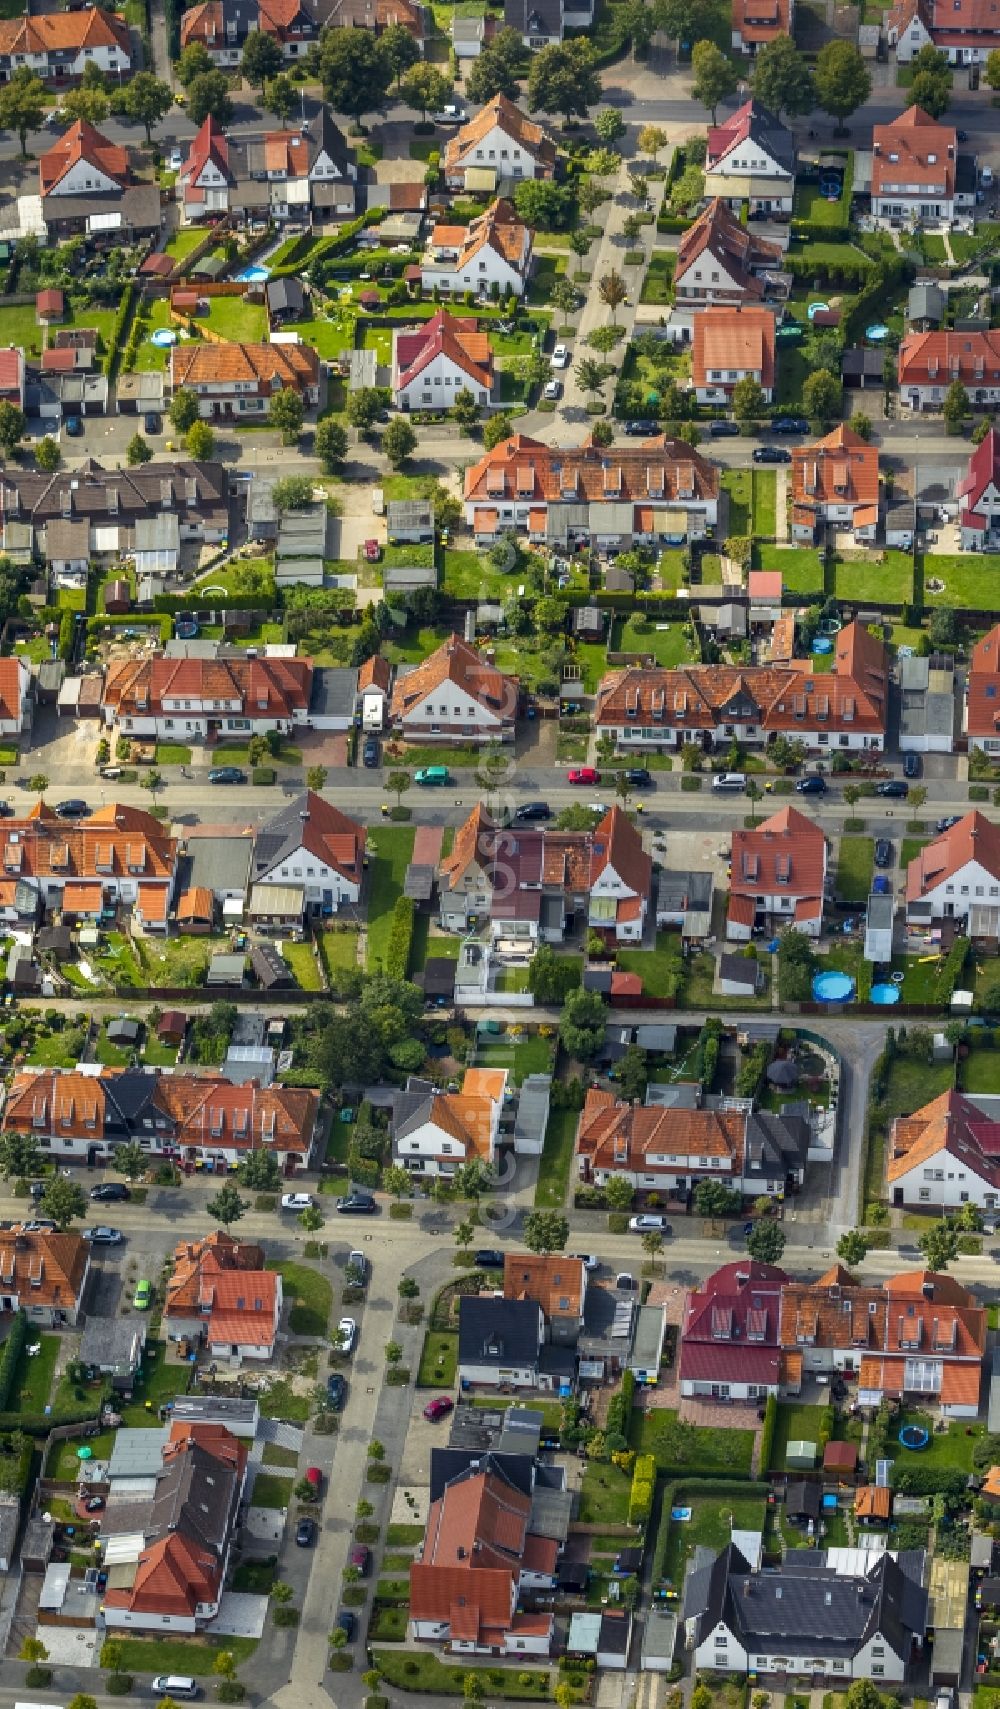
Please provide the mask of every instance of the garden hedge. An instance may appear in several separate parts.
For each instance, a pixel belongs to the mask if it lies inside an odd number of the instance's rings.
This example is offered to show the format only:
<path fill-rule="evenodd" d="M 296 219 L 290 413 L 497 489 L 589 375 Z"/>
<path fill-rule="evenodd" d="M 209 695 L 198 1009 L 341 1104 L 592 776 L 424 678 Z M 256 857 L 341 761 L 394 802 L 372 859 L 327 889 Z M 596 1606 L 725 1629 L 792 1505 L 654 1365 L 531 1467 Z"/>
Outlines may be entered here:
<path fill-rule="evenodd" d="M 21 1309 L 16 1314 L 11 1324 L 11 1328 L 0 1355 L 0 1409 L 6 1407 L 27 1336 L 26 1315 Z"/>
<path fill-rule="evenodd" d="M 635 1462 L 629 1500 L 628 1521 L 629 1525 L 645 1525 L 651 1515 L 656 1479 L 656 1463 L 654 1455 L 638 1455 Z"/>
<path fill-rule="evenodd" d="M 411 898 L 402 896 L 397 899 L 394 907 L 386 955 L 386 974 L 392 978 L 405 980 L 408 974 L 415 915 L 415 901 Z"/>
<path fill-rule="evenodd" d="M 634 1398 L 635 1376 L 627 1369 L 622 1376 L 620 1388 L 609 1404 L 606 1423 L 607 1434 L 618 1434 L 627 1437 Z"/>
<path fill-rule="evenodd" d="M 662 1491 L 662 1507 L 651 1562 L 651 1574 L 654 1587 L 663 1579 L 665 1561 L 671 1522 L 671 1510 L 681 1495 L 688 1496 L 708 1495 L 721 1502 L 728 1498 L 742 1498 L 759 1494 L 764 1499 L 769 1494 L 770 1486 L 764 1482 L 680 1478 L 665 1485 Z"/>
<path fill-rule="evenodd" d="M 775 1394 L 769 1393 L 765 1405 L 765 1413 L 761 1432 L 760 1449 L 760 1467 L 765 1472 L 769 1470 L 770 1466 L 777 1420 L 777 1400 Z"/>

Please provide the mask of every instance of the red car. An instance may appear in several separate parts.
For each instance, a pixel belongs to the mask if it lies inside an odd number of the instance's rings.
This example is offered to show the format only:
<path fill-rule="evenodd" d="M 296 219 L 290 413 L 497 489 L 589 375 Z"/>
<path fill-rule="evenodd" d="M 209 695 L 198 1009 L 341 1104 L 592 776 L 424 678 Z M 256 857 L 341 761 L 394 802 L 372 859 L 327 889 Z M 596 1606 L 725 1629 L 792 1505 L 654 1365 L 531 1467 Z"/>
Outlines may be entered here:
<path fill-rule="evenodd" d="M 601 780 L 601 773 L 595 768 L 589 766 L 570 769 L 567 776 L 568 784 L 583 785 L 599 784 Z"/>
<path fill-rule="evenodd" d="M 364 543 L 364 554 L 367 561 L 372 562 L 379 562 L 381 555 L 381 547 L 378 541 L 374 539 L 367 539 Z"/>
<path fill-rule="evenodd" d="M 318 1497 L 321 1491 L 323 1480 L 323 1475 L 321 1471 L 318 1467 L 312 1466 L 307 1469 L 304 1474 L 304 1478 Z"/>
<path fill-rule="evenodd" d="M 446 1416 L 454 1409 L 454 1401 L 448 1397 L 439 1397 L 429 1402 L 423 1410 L 423 1417 L 430 1421 L 437 1421 Z"/>

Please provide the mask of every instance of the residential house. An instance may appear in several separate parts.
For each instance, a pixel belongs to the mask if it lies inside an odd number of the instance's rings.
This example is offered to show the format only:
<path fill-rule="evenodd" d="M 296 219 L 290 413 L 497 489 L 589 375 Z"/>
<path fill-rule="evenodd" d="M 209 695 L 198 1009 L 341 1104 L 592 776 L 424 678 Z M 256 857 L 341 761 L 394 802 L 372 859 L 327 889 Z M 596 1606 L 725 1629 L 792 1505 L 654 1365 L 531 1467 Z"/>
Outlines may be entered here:
<path fill-rule="evenodd" d="M 460 1165 L 476 1159 L 491 1168 L 496 1160 L 501 1115 L 507 1087 L 507 1071 L 481 1068 L 466 1069 L 461 1092 L 437 1092 L 429 1082 L 410 1080 L 393 1124 L 393 1159 L 411 1174 L 429 1178 L 453 1176 Z"/>
<path fill-rule="evenodd" d="M 559 1546 L 557 1539 L 532 1532 L 532 1495 L 515 1482 L 515 1468 L 505 1469 L 506 1455 L 488 1455 L 484 1464 L 476 1460 L 447 1480 L 441 1492 L 431 1501 L 421 1554 L 409 1569 L 411 1629 L 414 1639 L 442 1645 L 456 1655 L 548 1656 L 554 1633 L 554 1617 L 549 1608 L 536 1613 L 520 1611 L 521 1590 L 554 1583 Z"/>
<path fill-rule="evenodd" d="M 520 37 L 524 46 L 532 51 L 536 51 L 546 46 L 562 42 L 566 18 L 565 0 L 504 0 L 504 27 L 514 29 Z"/>
<path fill-rule="evenodd" d="M 0 347 L 0 401 L 8 402 L 23 410 L 25 402 L 25 364 L 23 352 L 18 346 Z"/>
<path fill-rule="evenodd" d="M 18 735 L 23 731 L 30 710 L 32 691 L 32 675 L 27 659 L 16 656 L 0 659 L 0 736 L 8 737 Z"/>
<path fill-rule="evenodd" d="M 887 1181 L 894 1204 L 927 1208 L 931 1213 L 946 1214 L 969 1202 L 984 1210 L 994 1211 L 1000 1203 L 1000 1102 L 993 1096 L 977 1097 L 952 1090 L 942 1094 L 910 1115 L 896 1117 L 891 1126 L 886 1171 Z"/>
<path fill-rule="evenodd" d="M 840 1679 L 874 1679 L 880 1687 L 909 1678 L 927 1629 L 928 1594 L 923 1585 L 924 1551 L 887 1552 L 883 1538 L 866 1538 L 856 1552 L 790 1549 L 779 1567 L 752 1565 L 735 1540 L 705 1565 L 695 1565 L 685 1584 L 683 1618 L 694 1667 L 755 1677 L 789 1672 Z"/>
<path fill-rule="evenodd" d="M 533 253 L 532 231 L 518 218 L 512 202 L 499 198 L 466 226 L 439 224 L 433 227 L 421 265 L 421 280 L 424 291 L 438 290 L 442 294 L 463 293 L 470 290 L 483 297 L 521 297 L 526 289 Z"/>
<path fill-rule="evenodd" d="M 693 317 L 692 360 L 692 384 L 699 403 L 724 405 L 730 402 L 735 385 L 744 378 L 753 378 L 760 384 L 765 402 L 772 401 L 775 381 L 775 317 L 770 309 L 739 303 L 730 307 L 711 307 L 698 310 Z"/>
<path fill-rule="evenodd" d="M 884 646 L 858 623 L 851 623 L 837 635 L 833 671 L 813 677 L 810 661 L 792 660 L 787 666 L 694 666 L 669 669 L 634 667 L 608 674 L 599 685 L 594 722 L 599 732 L 608 731 L 622 751 L 675 751 L 692 742 L 707 750 L 736 741 L 759 748 L 779 733 L 803 741 L 810 750 L 881 751 L 884 744 L 887 711 L 888 667 Z"/>
<path fill-rule="evenodd" d="M 1000 624 L 996 624 L 973 645 L 967 674 L 963 726 L 970 746 L 991 755 L 1000 754 Z"/>
<path fill-rule="evenodd" d="M 382 731 L 385 726 L 389 707 L 392 678 L 392 667 L 387 659 L 378 653 L 370 658 L 359 668 L 357 682 L 357 697 L 363 731 Z"/>
<path fill-rule="evenodd" d="M 286 60 L 293 61 L 304 56 L 320 34 L 317 20 L 306 0 L 201 0 L 182 13 L 180 31 L 181 49 L 196 42 L 205 47 L 217 68 L 225 70 L 240 65 L 247 35 L 257 31 L 272 36 L 279 44 Z"/>
<path fill-rule="evenodd" d="M 726 935 L 730 941 L 750 942 L 754 931 L 762 928 L 771 935 L 790 926 L 810 937 L 819 937 L 822 927 L 823 904 L 827 867 L 827 840 L 821 826 L 797 809 L 787 805 L 755 828 L 731 831 L 731 873 Z"/>
<path fill-rule="evenodd" d="M 287 734 L 308 721 L 313 669 L 309 660 L 271 657 L 209 658 L 174 658 L 156 655 L 122 659 L 109 668 L 104 684 L 103 715 L 105 724 L 133 737 L 154 736 L 168 740 L 215 739 L 225 734 L 241 737 L 275 731 Z"/>
<path fill-rule="evenodd" d="M 621 1177 L 640 1192 L 685 1200 L 701 1179 L 720 1180 L 744 1195 L 777 1197 L 785 1191 L 790 1177 L 802 1178 L 808 1142 L 804 1120 L 794 1113 L 753 1112 L 746 1100 L 729 1101 L 720 1109 L 677 1101 L 635 1106 L 598 1087 L 589 1088 L 577 1131 L 576 1148 L 581 1179 L 603 1188 L 612 1178 Z"/>
<path fill-rule="evenodd" d="M 851 530 L 858 545 L 874 543 L 879 519 L 879 472 L 877 447 L 867 443 L 849 426 L 842 425 L 815 444 L 792 448 L 792 537 L 812 544 L 822 539 L 825 525 Z"/>
<path fill-rule="evenodd" d="M 42 554 L 45 527 L 50 522 L 86 520 L 89 531 L 88 557 L 105 562 L 124 557 L 133 546 L 136 521 L 175 511 L 179 520 L 181 538 L 216 544 L 229 535 L 228 476 L 222 464 L 183 459 L 172 462 L 153 462 L 134 468 L 108 469 L 89 457 L 78 466 L 49 473 L 7 465 L 0 475 L 0 528 L 25 525 L 31 528 L 35 549 Z M 4 352 L 0 349 L 0 374 L 2 378 Z"/>
<path fill-rule="evenodd" d="M 122 15 L 96 6 L 85 6 L 71 11 L 31 12 L 0 21 L 0 82 L 9 81 L 16 69 L 27 68 L 47 83 L 62 86 L 82 76 L 87 64 L 95 64 L 102 73 L 128 75 L 132 64 L 130 29 Z"/>
<path fill-rule="evenodd" d="M 489 1294 L 478 1296 L 463 1296 L 459 1303 L 458 1383 L 463 1390 L 467 1386 L 488 1389 L 534 1389 L 569 1395 L 575 1383 L 577 1356 L 573 1348 L 545 1340 L 544 1314 L 536 1301 L 526 1299 L 510 1300 Z"/>
<path fill-rule="evenodd" d="M 77 1325 L 90 1271 L 90 1246 L 78 1233 L 67 1231 L 28 1230 L 14 1224 L 0 1231 L 0 1309 L 7 1315 L 23 1310 L 31 1327 L 57 1328 Z"/>
<path fill-rule="evenodd" d="M 794 0 L 732 0 L 732 45 L 734 49 L 752 57 L 764 46 L 782 36 L 793 36 Z"/>
<path fill-rule="evenodd" d="M 897 365 L 900 406 L 912 411 L 941 410 L 950 385 L 959 380 L 975 406 L 993 406 L 1000 402 L 1000 332 L 989 331 L 908 333 L 900 343 Z"/>
<path fill-rule="evenodd" d="M 900 64 L 908 64 L 924 45 L 932 45 L 945 55 L 951 65 L 982 65 L 997 44 L 996 20 L 990 9 L 990 0 L 897 0 L 888 14 L 886 29 L 887 40 Z"/>
<path fill-rule="evenodd" d="M 488 334 L 476 330 L 476 318 L 456 318 L 441 308 L 419 329 L 396 329 L 393 340 L 392 387 L 394 405 L 402 411 L 451 408 L 461 392 L 468 392 L 479 406 L 486 407 L 491 402 L 494 380 L 493 360 Z"/>
<path fill-rule="evenodd" d="M 395 733 L 404 740 L 481 745 L 494 742 L 513 742 L 519 695 L 519 683 L 486 663 L 479 654 L 455 633 L 420 664 L 406 672 L 398 671 L 390 705 L 390 717 Z"/>
<path fill-rule="evenodd" d="M 355 211 L 357 165 L 327 103 L 322 103 L 314 116 L 298 130 L 267 131 L 262 138 L 228 143 L 228 167 L 236 182 L 229 200 L 231 211 L 246 217 L 273 219 L 277 224 L 352 218 Z"/>
<path fill-rule="evenodd" d="M 895 0 L 886 17 L 885 29 L 887 45 L 893 49 L 898 64 L 908 64 L 924 46 L 934 45 L 931 31 L 933 23 L 933 6 L 926 0 Z"/>
<path fill-rule="evenodd" d="M 261 1246 L 236 1242 L 228 1232 L 217 1230 L 200 1240 L 182 1240 L 175 1249 L 173 1268 L 166 1284 L 163 1314 L 166 1330 L 171 1339 L 203 1344 L 211 1359 L 223 1359 L 239 1365 L 246 1361 L 273 1358 L 282 1308 L 282 1281 L 279 1273 L 265 1269 L 265 1254 Z"/>
<path fill-rule="evenodd" d="M 705 536 L 718 521 L 719 471 L 697 451 L 678 440 L 658 438 L 647 445 L 630 444 L 604 448 L 588 443 L 578 448 L 556 448 L 522 435 L 515 435 L 494 447 L 466 471 L 464 485 L 465 517 L 479 545 L 488 545 L 510 530 L 522 530 L 536 543 L 570 550 L 581 541 L 599 548 L 678 543 Z"/>
<path fill-rule="evenodd" d="M 960 501 L 959 516 L 961 546 L 963 551 L 995 551 L 1000 545 L 1000 435 L 996 428 L 991 427 L 980 444 L 971 451 L 967 476 L 957 487 L 956 495 Z"/>
<path fill-rule="evenodd" d="M 955 660 L 953 654 L 932 654 L 925 657 L 909 656 L 898 659 L 900 706 L 898 744 L 901 752 L 930 752 L 949 753 L 953 751 L 956 714 L 955 683 Z"/>
<path fill-rule="evenodd" d="M 956 129 L 931 118 L 923 109 L 914 104 L 891 123 L 874 126 L 871 185 L 871 209 L 876 226 L 886 228 L 917 224 L 948 227 L 954 219 L 955 207 L 957 148 Z"/>
<path fill-rule="evenodd" d="M 7 886 L 0 893 L 0 919 L 16 924 L 24 898 L 32 898 L 32 907 L 65 908 L 100 915 L 104 909 L 114 910 L 119 904 L 131 907 L 138 917 L 152 929 L 164 930 L 176 880 L 177 846 L 157 819 L 136 808 L 112 803 L 91 813 L 86 820 L 69 824 L 40 801 L 22 818 L 7 818 L 0 826 L 0 867 Z"/>
<path fill-rule="evenodd" d="M 237 173 L 230 164 L 230 144 L 223 127 L 213 115 L 208 115 L 199 128 L 183 162 L 176 183 L 176 193 L 187 221 L 228 213 L 230 205 L 230 194 L 237 184 Z M 190 9 L 184 16 L 191 17 Z"/>
<path fill-rule="evenodd" d="M 795 147 L 793 135 L 775 116 L 752 98 L 721 124 L 710 127 L 705 168 L 705 195 L 710 198 L 719 197 L 735 208 L 746 202 L 750 213 L 791 217 L 794 196 L 795 176 Z"/>
<path fill-rule="evenodd" d="M 128 149 L 109 142 L 93 125 L 79 119 L 39 159 L 39 176 L 43 218 L 50 237 L 61 238 L 81 234 L 120 240 L 160 230 L 161 221 L 159 186 L 139 180 L 133 172 Z"/>
<path fill-rule="evenodd" d="M 1000 936 L 1000 827 L 974 809 L 924 846 L 907 866 L 905 895 L 907 923 L 916 928 L 939 928 L 946 922 L 952 922 L 952 930 L 976 938 L 996 941 Z"/>
<path fill-rule="evenodd" d="M 715 196 L 704 211 L 681 235 L 674 271 L 674 298 L 678 305 L 733 305 L 762 299 L 777 287 L 776 275 L 780 270 L 782 255 L 780 246 L 762 239 L 750 228 L 743 226 L 720 197 Z"/>
<path fill-rule="evenodd" d="M 348 28 L 352 27 L 370 29 L 377 35 L 393 25 L 400 24 L 408 31 L 422 48 L 426 33 L 424 9 L 419 0 L 310 0 L 321 29 Z"/>
<path fill-rule="evenodd" d="M 198 395 L 200 417 L 207 419 L 226 419 L 247 415 L 263 418 L 268 414 L 272 397 L 287 387 L 298 393 L 307 409 L 318 403 L 320 372 L 318 353 L 310 346 L 300 342 L 287 344 L 191 341 L 173 346 L 170 352 L 170 387 L 173 394 L 185 387 Z"/>
<path fill-rule="evenodd" d="M 680 1334 L 680 1392 L 683 1397 L 755 1403 L 781 1391 L 781 1353 L 779 1329 L 781 1285 L 790 1280 L 782 1269 L 747 1258 L 721 1267 L 686 1295 Z"/>
<path fill-rule="evenodd" d="M 558 1345 L 576 1346 L 584 1321 L 584 1305 L 587 1286 L 587 1273 L 582 1259 L 564 1254 L 508 1253 L 504 1257 L 504 1298 L 508 1300 L 528 1300 L 537 1303 L 543 1314 L 547 1339 Z"/>
<path fill-rule="evenodd" d="M 222 1425 L 189 1424 L 173 1423 L 162 1451 L 162 1465 L 143 1525 L 143 1543 L 137 1557 L 122 1564 L 103 1593 L 102 1614 L 108 1632 L 142 1631 L 191 1634 L 207 1626 L 218 1616 L 245 1483 L 248 1448 Z"/>
<path fill-rule="evenodd" d="M 472 171 L 477 187 L 481 182 L 480 174 L 493 172 L 494 188 L 506 179 L 552 179 L 555 175 L 557 153 L 555 145 L 542 126 L 528 119 L 514 102 L 498 93 L 479 113 L 448 140 L 443 157 L 445 180 L 451 190 L 470 188 L 467 175 Z"/>
<path fill-rule="evenodd" d="M 364 873 L 366 830 L 311 789 L 289 801 L 276 816 L 257 828 L 250 880 L 256 890 L 292 886 L 302 891 L 305 915 L 329 916 L 359 902 Z"/>

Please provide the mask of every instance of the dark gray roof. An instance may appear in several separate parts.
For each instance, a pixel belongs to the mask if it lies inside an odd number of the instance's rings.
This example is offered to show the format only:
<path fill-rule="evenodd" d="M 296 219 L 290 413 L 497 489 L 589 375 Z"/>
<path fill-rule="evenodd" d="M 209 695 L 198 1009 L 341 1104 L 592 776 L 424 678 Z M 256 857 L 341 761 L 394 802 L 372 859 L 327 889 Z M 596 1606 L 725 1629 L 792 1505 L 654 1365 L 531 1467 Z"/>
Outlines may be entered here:
<path fill-rule="evenodd" d="M 882 377 L 885 357 L 883 350 L 867 347 L 853 347 L 844 350 L 841 357 L 842 373 L 845 377 Z"/>
<path fill-rule="evenodd" d="M 314 670 L 310 703 L 310 713 L 331 716 L 353 715 L 357 692 L 358 671 L 356 667 L 319 667 Z"/>
<path fill-rule="evenodd" d="M 231 1466 L 199 1444 L 192 1447 L 167 1464 L 158 1480 L 151 1508 L 147 1543 L 173 1532 L 179 1532 L 221 1560 L 226 1548 L 238 1494 L 237 1474 Z"/>
<path fill-rule="evenodd" d="M 544 1136 L 549 1112 L 551 1089 L 551 1076 L 542 1072 L 527 1076 L 521 1086 L 515 1120 L 515 1150 L 517 1140 L 537 1141 Z"/>
<path fill-rule="evenodd" d="M 944 317 L 946 298 L 942 288 L 932 281 L 922 281 L 915 284 L 909 292 L 907 308 L 907 317 L 911 320 L 925 319 L 939 321 Z"/>
<path fill-rule="evenodd" d="M 234 835 L 192 837 L 188 842 L 185 863 L 182 867 L 180 889 L 197 886 L 206 887 L 212 890 L 245 890 L 254 843 L 250 836 Z"/>
<path fill-rule="evenodd" d="M 264 989 L 273 989 L 285 986 L 291 987 L 296 983 L 288 963 L 274 944 L 266 942 L 256 942 L 251 944 L 250 953 L 252 970 Z"/>
<path fill-rule="evenodd" d="M 145 1322 L 134 1316 L 116 1319 L 92 1316 L 87 1321 L 80 1344 L 79 1357 L 82 1362 L 103 1370 L 118 1371 L 130 1371 L 135 1369 L 145 1341 Z"/>
<path fill-rule="evenodd" d="M 523 1494 L 531 1496 L 534 1479 L 534 1460 L 530 1454 L 499 1454 L 492 1451 L 483 1452 L 475 1448 L 433 1447 L 431 1451 L 429 1499 L 432 1503 L 440 1498 L 447 1487 L 471 1473 L 494 1473 Z"/>
<path fill-rule="evenodd" d="M 956 193 L 974 197 L 977 186 L 977 164 L 975 156 L 968 153 L 958 153 L 956 160 L 955 187 Z"/>
<path fill-rule="evenodd" d="M 159 231 L 161 222 L 160 192 L 158 185 L 141 183 L 127 188 L 122 192 L 88 196 L 47 196 L 42 199 L 43 217 L 47 223 L 62 224 L 70 223 L 81 227 L 91 218 L 121 214 L 121 227 L 98 230 L 97 236 L 114 236 L 122 230 L 143 231 Z"/>
<path fill-rule="evenodd" d="M 459 1364 L 534 1367 L 539 1359 L 541 1313 L 534 1302 L 463 1296 L 459 1304 Z"/>
<path fill-rule="evenodd" d="M 598 1651 L 603 1654 L 608 1654 L 627 1657 L 632 1624 L 632 1615 L 626 1610 L 606 1611 L 602 1612 L 598 1645 Z"/>
<path fill-rule="evenodd" d="M 752 101 L 748 138 L 761 146 L 789 173 L 795 172 L 795 144 L 793 135 L 771 112 L 756 101 Z"/>
<path fill-rule="evenodd" d="M 258 830 L 252 861 L 252 882 L 294 853 L 302 846 L 303 824 L 308 811 L 308 794 L 304 792 L 285 803 L 278 813 Z"/>
<path fill-rule="evenodd" d="M 808 1158 L 809 1128 L 804 1117 L 786 1106 L 780 1114 L 762 1109 L 749 1113 L 745 1133 L 745 1152 L 744 1173 L 747 1178 L 770 1178 L 778 1168 L 790 1173 L 805 1167 Z"/>
<path fill-rule="evenodd" d="M 423 973 L 423 988 L 426 995 L 453 998 L 455 987 L 456 963 L 453 959 L 445 957 L 429 957 L 425 962 Z"/>
<path fill-rule="evenodd" d="M 79 466 L 49 474 L 8 464 L 0 477 L 0 505 L 6 517 L 33 522 L 37 528 L 50 520 L 82 517 L 101 524 L 117 523 L 128 526 L 140 517 L 153 517 L 166 508 L 176 507 L 181 516 L 197 518 L 220 512 L 228 515 L 228 478 L 223 464 L 185 459 L 174 462 L 154 462 L 130 469 L 108 469 L 89 457 Z"/>
<path fill-rule="evenodd" d="M 785 1504 L 788 1515 L 794 1518 L 818 1519 L 821 1509 L 822 1492 L 819 1483 L 802 1480 L 788 1485 Z"/>
<path fill-rule="evenodd" d="M 305 307 L 305 292 L 302 284 L 297 278 L 290 277 L 268 280 L 266 287 L 266 297 L 268 306 L 272 312 L 301 314 Z"/>
<path fill-rule="evenodd" d="M 573 1496 L 569 1489 L 548 1487 L 544 1483 L 537 1482 L 532 1494 L 532 1504 L 529 1527 L 532 1533 L 565 1543 L 572 1515 Z"/>
<path fill-rule="evenodd" d="M 737 954 L 723 953 L 720 958 L 719 973 L 720 980 L 754 986 L 761 975 L 756 961 Z"/>
<path fill-rule="evenodd" d="M 658 913 L 673 912 L 702 912 L 710 908 L 713 889 L 713 876 L 711 872 L 698 870 L 686 871 L 664 868 L 658 873 L 656 904 Z"/>
<path fill-rule="evenodd" d="M 514 28 L 522 35 L 540 36 L 544 35 L 561 39 L 563 31 L 563 0 L 505 0 L 504 13 L 504 26 Z"/>
<path fill-rule="evenodd" d="M 426 901 L 431 898 L 436 880 L 436 870 L 432 865 L 411 863 L 407 868 L 404 877 L 403 895 L 416 901 Z M 452 977 L 450 988 L 452 993 L 454 989 L 454 977 Z M 424 981 L 425 990 L 431 990 Z"/>
<path fill-rule="evenodd" d="M 134 1019 L 127 1017 L 120 1017 L 109 1021 L 107 1028 L 107 1035 L 109 1040 L 120 1043 L 134 1043 L 139 1037 L 139 1023 Z"/>

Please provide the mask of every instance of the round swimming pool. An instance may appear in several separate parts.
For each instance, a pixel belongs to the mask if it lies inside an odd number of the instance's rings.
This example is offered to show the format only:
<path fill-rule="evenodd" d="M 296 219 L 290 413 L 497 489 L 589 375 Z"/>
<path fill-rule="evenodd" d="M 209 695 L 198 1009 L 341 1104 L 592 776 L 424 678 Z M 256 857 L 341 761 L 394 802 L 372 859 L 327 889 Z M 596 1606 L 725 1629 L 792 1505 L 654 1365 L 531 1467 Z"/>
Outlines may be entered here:
<path fill-rule="evenodd" d="M 914 1424 L 907 1424 L 899 1431 L 898 1438 L 901 1445 L 912 1451 L 919 1451 L 928 1448 L 931 1433 L 925 1427 Z"/>
<path fill-rule="evenodd" d="M 870 1000 L 873 1004 L 881 1006 L 892 1006 L 900 1001 L 900 991 L 898 986 L 889 983 L 872 985 L 870 996 Z"/>
<path fill-rule="evenodd" d="M 829 655 L 833 650 L 833 642 L 828 637 L 822 636 L 817 636 L 812 643 L 812 652 L 816 655 Z"/>
<path fill-rule="evenodd" d="M 848 974 L 838 971 L 820 972 L 814 976 L 812 986 L 813 997 L 819 1001 L 847 1001 L 854 993 L 854 981 Z"/>
<path fill-rule="evenodd" d="M 168 328 L 159 328 L 150 335 L 150 342 L 158 347 L 165 348 L 175 345 L 178 341 L 176 332 Z"/>

